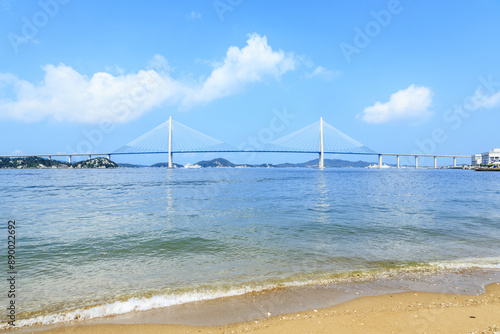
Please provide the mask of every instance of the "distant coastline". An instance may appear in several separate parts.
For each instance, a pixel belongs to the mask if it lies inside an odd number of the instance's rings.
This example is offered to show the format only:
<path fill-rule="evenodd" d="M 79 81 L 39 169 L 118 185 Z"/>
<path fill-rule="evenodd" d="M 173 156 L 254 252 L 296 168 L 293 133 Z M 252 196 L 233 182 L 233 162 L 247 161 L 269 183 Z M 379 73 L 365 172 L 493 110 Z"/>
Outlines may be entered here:
<path fill-rule="evenodd" d="M 106 168 L 119 168 L 118 164 L 108 159 L 100 157 L 89 160 L 72 163 L 67 163 L 55 160 L 51 160 L 40 157 L 32 156 L 33 157 L 15 158 L 0 158 L 0 168 L 3 169 L 76 169 L 97 168 L 101 169 Z"/>
<path fill-rule="evenodd" d="M 118 163 L 103 157 L 93 158 L 95 159 L 81 161 L 74 163 L 69 163 L 56 160 L 51 160 L 40 157 L 30 156 L 31 157 L 9 158 L 0 158 L 0 169 L 97 169 L 120 168 L 168 168 L 168 162 L 162 162 L 149 165 L 143 165 L 127 163 Z M 194 164 L 174 164 L 174 168 L 196 169 L 199 168 L 317 168 L 319 163 L 318 159 L 314 159 L 306 162 L 298 163 L 290 163 L 272 164 L 268 163 L 258 164 L 236 164 L 223 158 L 215 158 L 217 159 L 199 161 Z M 359 160 L 353 161 L 338 159 L 324 159 L 324 165 L 328 168 L 372 168 L 379 169 L 377 164 Z M 455 169 L 497 170 L 490 168 L 476 169 L 478 167 L 462 165 L 457 167 L 447 166 L 440 167 L 438 168 Z M 382 168 L 396 168 L 395 164 L 384 164 Z M 429 167 L 420 167 L 423 168 L 431 168 Z M 413 169 L 415 167 L 408 167 Z"/>
<path fill-rule="evenodd" d="M 475 168 L 475 171 L 500 171 L 500 168 L 497 166 L 486 166 L 484 167 L 479 167 Z"/>
<path fill-rule="evenodd" d="M 167 168 L 169 163 L 165 162 L 156 163 L 152 165 L 141 165 L 126 163 L 117 163 L 105 158 L 100 157 L 89 160 L 73 163 L 69 163 L 37 157 L 12 158 L 0 158 L 0 169 L 60 169 L 103 168 Z M 318 165 L 318 159 L 316 159 L 301 163 L 291 163 L 271 164 L 267 163 L 261 164 L 236 164 L 222 158 L 218 158 L 205 161 L 200 161 L 192 165 L 190 164 L 183 165 L 179 164 L 174 164 L 174 168 L 316 168 Z M 339 159 L 324 159 L 325 167 L 336 168 L 365 168 L 371 165 L 369 162 L 361 161 L 350 161 Z"/>
<path fill-rule="evenodd" d="M 235 164 L 223 158 L 216 158 L 216 159 L 200 161 L 192 165 L 187 163 L 186 166 L 175 164 L 175 167 L 180 168 L 314 168 L 318 167 L 319 161 L 316 159 L 301 163 L 290 163 L 272 164 L 268 163 L 258 164 Z M 324 159 L 325 167 L 363 168 L 368 167 L 370 163 L 363 161 L 350 161 L 338 159 Z M 152 167 L 167 167 L 169 163 L 163 162 L 149 166 Z"/>

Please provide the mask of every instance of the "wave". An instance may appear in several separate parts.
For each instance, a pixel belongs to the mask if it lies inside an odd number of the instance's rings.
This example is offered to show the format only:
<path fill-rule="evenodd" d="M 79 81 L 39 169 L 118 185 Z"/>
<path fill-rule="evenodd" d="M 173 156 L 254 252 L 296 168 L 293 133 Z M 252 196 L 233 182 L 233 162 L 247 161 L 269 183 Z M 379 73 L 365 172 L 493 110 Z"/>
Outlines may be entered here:
<path fill-rule="evenodd" d="M 393 278 L 403 274 L 430 275 L 446 272 L 480 269 L 500 270 L 500 257 L 494 258 L 483 258 L 425 263 L 410 263 L 392 268 L 381 269 L 366 271 L 357 271 L 338 273 L 324 273 L 313 278 L 304 274 L 291 277 L 278 281 L 263 283 L 251 283 L 237 287 L 202 287 L 186 291 L 159 294 L 148 297 L 132 297 L 124 301 L 118 301 L 57 312 L 50 314 L 40 315 L 16 320 L 16 328 L 37 325 L 49 325 L 114 316 L 136 311 L 144 311 L 195 302 L 242 295 L 248 293 L 259 292 L 281 288 L 287 288 L 318 284 L 332 284 L 346 282 L 358 282 L 389 278 Z M 10 327 L 7 322 L 0 324 L 0 330 Z"/>
<path fill-rule="evenodd" d="M 451 270 L 456 269 L 476 269 L 474 268 L 483 269 L 500 269 L 500 257 L 491 257 L 487 258 L 472 258 L 463 260 L 434 262 L 430 262 L 429 265 L 434 267 Z"/>
<path fill-rule="evenodd" d="M 143 311 L 193 302 L 240 295 L 255 291 L 251 288 L 247 288 L 243 287 L 242 288 L 225 291 L 204 290 L 198 291 L 196 290 L 179 294 L 157 295 L 143 298 L 133 297 L 125 301 L 117 301 L 100 305 L 75 309 L 47 315 L 36 316 L 31 318 L 18 320 L 16 322 L 16 327 L 20 327 L 38 325 L 46 325 L 86 320 L 123 314 L 134 311 Z M 0 324 L 0 329 L 8 328 L 8 324 Z"/>

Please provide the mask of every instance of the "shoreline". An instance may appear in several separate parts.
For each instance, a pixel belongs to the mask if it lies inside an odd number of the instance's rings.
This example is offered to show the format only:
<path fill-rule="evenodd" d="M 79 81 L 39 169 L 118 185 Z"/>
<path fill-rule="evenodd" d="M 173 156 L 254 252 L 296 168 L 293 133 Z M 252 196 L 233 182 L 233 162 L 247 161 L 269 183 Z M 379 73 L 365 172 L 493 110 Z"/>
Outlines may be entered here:
<path fill-rule="evenodd" d="M 72 333 L 76 334 L 99 333 L 144 333 L 148 334 L 159 333 L 240 333 L 247 332 L 267 334 L 276 333 L 387 333 L 394 332 L 417 333 L 427 332 L 436 333 L 500 333 L 500 323 L 498 316 L 500 312 L 500 283 L 492 283 L 486 287 L 486 291 L 479 295 L 467 295 L 421 292 L 408 292 L 358 298 L 332 307 L 282 315 L 259 320 L 228 325 L 208 326 L 195 326 L 149 323 L 123 324 L 70 324 L 36 332 L 41 333 Z"/>
<path fill-rule="evenodd" d="M 23 333 L 47 333 L 51 332 L 62 333 L 68 332 L 75 333 L 100 332 L 107 333 L 115 329 L 137 331 L 148 333 L 171 331 L 181 333 L 191 330 L 216 333 L 239 330 L 240 326 L 252 327 L 252 331 L 263 329 L 257 326 L 284 326 L 283 321 L 306 321 L 312 315 L 327 318 L 347 305 L 363 300 L 374 300 L 366 305 L 357 306 L 364 310 L 369 306 L 371 311 L 364 311 L 369 318 L 371 312 L 375 318 L 381 312 L 373 306 L 379 304 L 391 295 L 409 295 L 401 303 L 415 303 L 422 306 L 433 298 L 448 298 L 466 301 L 466 297 L 477 298 L 484 296 L 485 286 L 493 287 L 497 302 L 500 302 L 500 270 L 470 269 L 435 273 L 428 275 L 403 275 L 367 281 L 320 284 L 306 286 L 279 288 L 236 296 L 194 302 L 144 311 L 133 311 L 122 315 L 47 325 L 38 325 L 22 327 L 8 332 Z M 419 299 L 408 302 L 415 293 L 419 296 L 426 295 L 425 303 Z M 489 325 L 500 325 L 500 321 Z M 216 331 L 222 327 L 223 331 Z"/>

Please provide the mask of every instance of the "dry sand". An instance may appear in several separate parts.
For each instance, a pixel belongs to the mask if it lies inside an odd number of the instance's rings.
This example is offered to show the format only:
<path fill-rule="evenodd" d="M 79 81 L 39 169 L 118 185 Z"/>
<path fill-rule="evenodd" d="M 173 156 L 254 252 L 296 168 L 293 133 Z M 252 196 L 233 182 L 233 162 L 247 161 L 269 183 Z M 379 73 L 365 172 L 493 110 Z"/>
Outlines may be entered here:
<path fill-rule="evenodd" d="M 41 333 L 79 333 L 83 334 L 98 333 L 115 333 L 119 334 L 138 333 L 240 333 L 247 332 L 267 334 L 274 333 L 434 333 L 500 333 L 500 283 L 495 283 L 488 286 L 485 293 L 481 295 L 466 295 L 410 292 L 370 297 L 363 297 L 329 308 L 279 316 L 246 323 L 208 327 L 202 327 L 158 324 L 114 325 L 87 325 L 83 324 L 71 325 L 51 329 Z"/>

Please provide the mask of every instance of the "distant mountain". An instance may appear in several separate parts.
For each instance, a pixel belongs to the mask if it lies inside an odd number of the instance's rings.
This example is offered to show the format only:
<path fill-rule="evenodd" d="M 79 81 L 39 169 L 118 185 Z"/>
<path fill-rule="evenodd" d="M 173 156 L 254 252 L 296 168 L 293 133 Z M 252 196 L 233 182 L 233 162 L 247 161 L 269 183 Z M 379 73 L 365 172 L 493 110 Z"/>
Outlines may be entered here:
<path fill-rule="evenodd" d="M 204 168 L 210 167 L 214 168 L 221 167 L 236 167 L 237 165 L 225 159 L 221 158 L 217 158 L 209 161 L 200 161 L 195 164 L 198 165 Z"/>
<path fill-rule="evenodd" d="M 267 163 L 255 165 L 245 164 L 235 164 L 223 158 L 216 158 L 216 159 L 205 161 L 200 161 L 193 165 L 198 165 L 204 168 L 220 168 L 224 167 L 229 168 L 236 168 L 240 167 L 253 168 L 317 168 L 319 164 L 319 159 L 316 159 L 301 163 L 286 163 L 276 164 L 276 165 Z M 368 167 L 371 163 L 364 161 L 351 161 L 339 159 L 324 159 L 324 163 L 325 167 L 334 168 L 361 168 Z M 143 165 L 137 165 L 125 163 L 119 163 L 118 166 L 121 167 L 135 168 L 142 167 L 148 167 Z M 149 167 L 167 168 L 169 163 L 165 162 L 161 162 L 152 165 Z M 174 163 L 175 168 L 183 168 L 183 165 Z"/>
<path fill-rule="evenodd" d="M 125 163 L 117 163 L 119 167 L 124 168 L 138 168 L 149 167 L 146 165 L 140 165 Z"/>
<path fill-rule="evenodd" d="M 334 168 L 350 168 L 348 167 L 360 168 L 369 167 L 370 163 L 363 161 L 356 161 L 356 162 L 339 159 L 324 159 L 324 163 L 325 167 Z M 302 163 L 286 163 L 275 165 L 275 167 L 288 168 L 307 167 L 309 168 L 318 167 L 319 163 L 319 159 L 315 159 Z"/>
<path fill-rule="evenodd" d="M 302 163 L 284 163 L 275 165 L 266 163 L 257 165 L 239 164 L 235 164 L 225 159 L 221 158 L 217 158 L 209 161 L 200 161 L 195 164 L 199 165 L 204 168 L 231 167 L 229 168 L 240 167 L 267 168 L 313 168 L 318 167 L 319 163 L 319 159 L 312 160 Z M 357 162 L 343 160 L 339 159 L 324 159 L 324 163 L 325 167 L 336 168 L 342 168 L 353 167 L 362 168 L 367 167 L 371 164 L 369 162 L 361 161 L 355 161 Z"/>
<path fill-rule="evenodd" d="M 263 168 L 271 168 L 278 167 L 272 164 L 266 163 L 258 165 L 244 165 L 248 167 Z"/>
<path fill-rule="evenodd" d="M 161 163 L 157 163 L 150 166 L 151 167 L 168 167 L 168 162 L 159 162 Z M 175 164 L 173 164 L 175 168 L 181 168 L 185 167 L 183 165 L 174 163 Z"/>

